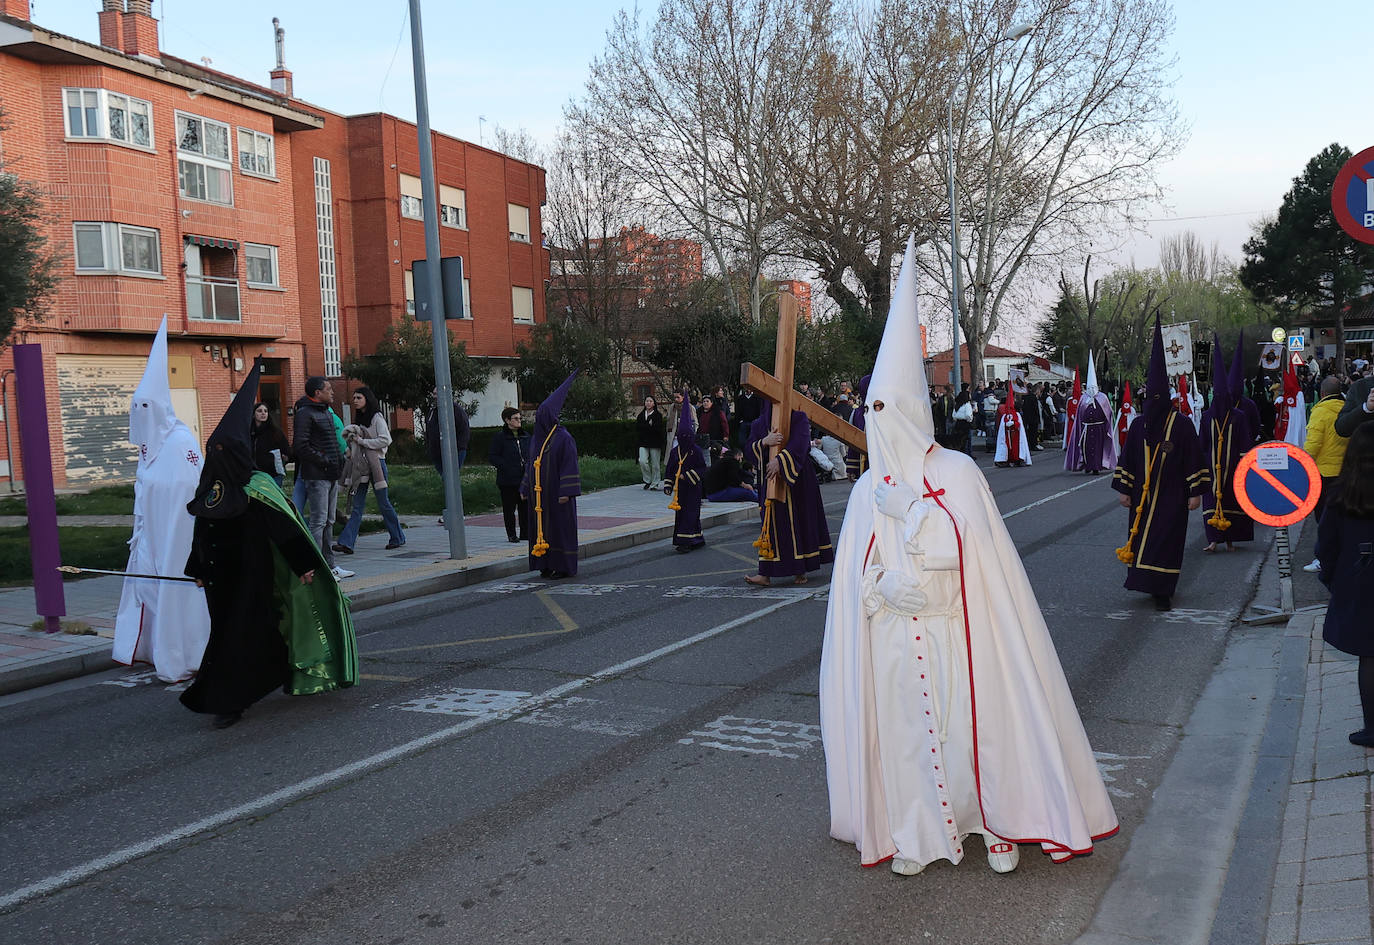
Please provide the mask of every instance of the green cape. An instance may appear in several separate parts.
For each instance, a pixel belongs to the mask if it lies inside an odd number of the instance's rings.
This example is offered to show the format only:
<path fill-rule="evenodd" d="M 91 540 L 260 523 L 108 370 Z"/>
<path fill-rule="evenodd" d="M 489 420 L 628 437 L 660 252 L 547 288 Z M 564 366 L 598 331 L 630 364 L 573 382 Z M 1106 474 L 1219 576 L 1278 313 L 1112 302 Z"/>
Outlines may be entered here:
<path fill-rule="evenodd" d="M 352 686 L 358 677 L 358 653 L 348 602 L 303 521 L 274 480 L 264 472 L 254 473 L 245 489 L 247 495 L 283 513 L 295 523 L 313 551 L 317 563 L 311 584 L 302 584 L 274 544 L 274 596 L 282 615 L 280 629 L 288 649 L 288 659 L 293 672 L 284 690 L 291 695 L 306 695 Z"/>

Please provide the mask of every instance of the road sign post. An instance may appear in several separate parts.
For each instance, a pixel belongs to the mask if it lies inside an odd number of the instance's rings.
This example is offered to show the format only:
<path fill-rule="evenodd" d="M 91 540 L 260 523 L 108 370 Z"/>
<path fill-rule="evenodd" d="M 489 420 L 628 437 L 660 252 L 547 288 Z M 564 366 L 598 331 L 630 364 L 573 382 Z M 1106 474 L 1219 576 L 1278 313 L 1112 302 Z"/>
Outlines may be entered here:
<path fill-rule="evenodd" d="M 1237 466 L 1233 482 L 1237 500 L 1242 510 L 1257 522 L 1275 527 L 1275 549 L 1279 574 L 1279 608 L 1256 605 L 1253 613 L 1242 618 L 1243 622 L 1253 625 L 1285 622 L 1296 613 L 1322 609 L 1318 607 L 1295 610 L 1292 580 L 1292 562 L 1288 526 L 1304 519 L 1316 505 L 1321 493 L 1321 478 L 1313 458 L 1299 447 L 1280 441 L 1270 441 L 1257 446 L 1244 455 Z"/>

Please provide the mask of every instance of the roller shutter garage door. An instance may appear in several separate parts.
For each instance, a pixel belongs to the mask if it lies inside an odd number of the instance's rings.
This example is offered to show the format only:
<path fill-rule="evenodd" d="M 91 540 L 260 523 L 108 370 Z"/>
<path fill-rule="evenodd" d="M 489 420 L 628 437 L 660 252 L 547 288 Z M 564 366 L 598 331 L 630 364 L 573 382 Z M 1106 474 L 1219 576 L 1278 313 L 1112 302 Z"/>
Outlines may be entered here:
<path fill-rule="evenodd" d="M 63 443 L 68 481 L 72 484 L 134 479 L 138 454 L 128 439 L 129 403 L 147 364 L 147 357 L 104 355 L 57 355 L 56 360 Z"/>

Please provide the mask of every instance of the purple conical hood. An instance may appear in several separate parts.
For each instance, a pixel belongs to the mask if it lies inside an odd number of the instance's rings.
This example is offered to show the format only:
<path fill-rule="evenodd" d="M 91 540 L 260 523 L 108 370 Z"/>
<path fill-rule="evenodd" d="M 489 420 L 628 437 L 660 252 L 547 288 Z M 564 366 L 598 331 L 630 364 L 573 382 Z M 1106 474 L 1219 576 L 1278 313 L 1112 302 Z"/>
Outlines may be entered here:
<path fill-rule="evenodd" d="M 1146 427 L 1147 441 L 1156 442 L 1163 432 L 1164 423 L 1172 407 L 1171 396 L 1165 357 L 1160 318 L 1157 313 L 1155 321 L 1154 335 L 1147 375 L 1145 398 L 1142 414 Z"/>
<path fill-rule="evenodd" d="M 860 379 L 858 385 L 858 394 L 861 401 L 867 403 L 867 394 L 872 377 L 872 374 L 867 374 Z"/>
<path fill-rule="evenodd" d="M 559 387 L 541 402 L 536 412 L 536 427 L 542 427 L 547 430 L 551 428 L 558 423 L 558 419 L 572 385 L 580 370 L 574 370 Z"/>
<path fill-rule="evenodd" d="M 1234 357 L 1229 369 L 1228 378 L 1228 386 L 1233 405 L 1245 397 L 1244 376 L 1245 371 L 1244 358 L 1244 336 L 1242 330 L 1238 337 Z"/>
<path fill-rule="evenodd" d="M 1213 410 L 1222 415 L 1234 406 L 1235 394 L 1230 385 L 1218 335 L 1214 332 L 1212 356 Z"/>
<path fill-rule="evenodd" d="M 683 400 L 675 434 L 679 443 L 688 443 L 693 440 L 695 432 L 695 410 L 691 407 L 690 389 L 688 388 L 682 391 Z"/>

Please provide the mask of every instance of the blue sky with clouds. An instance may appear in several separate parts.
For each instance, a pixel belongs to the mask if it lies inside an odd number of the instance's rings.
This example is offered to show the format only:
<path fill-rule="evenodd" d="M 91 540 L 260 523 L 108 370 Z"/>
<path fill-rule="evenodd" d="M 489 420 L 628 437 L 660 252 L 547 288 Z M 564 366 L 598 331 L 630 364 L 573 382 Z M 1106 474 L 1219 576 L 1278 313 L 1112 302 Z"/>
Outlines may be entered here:
<path fill-rule="evenodd" d="M 1276 209 L 1290 183 L 1311 156 L 1335 140 L 1356 151 L 1374 144 L 1374 117 L 1366 58 L 1373 21 L 1367 0 L 1177 0 L 1173 47 L 1178 57 L 1177 101 L 1192 133 L 1186 150 L 1160 172 L 1171 193 L 1170 207 L 1149 209 L 1149 234 L 1129 240 L 1116 259 L 1151 266 L 1157 257 L 1154 240 L 1166 233 L 1191 228 L 1236 260 L 1254 219 Z M 622 0 L 507 0 L 501 3 L 426 2 L 423 10 L 433 127 L 470 140 L 489 139 L 493 125 L 524 129 L 546 142 L 560 120 L 562 105 L 579 90 Z M 287 66 L 294 71 L 296 93 L 306 100 L 347 114 L 381 110 L 412 118 L 414 110 L 406 0 L 236 0 L 231 6 L 195 0 L 155 0 L 163 50 L 192 61 L 208 57 L 216 69 L 266 83 L 274 60 L 272 17 L 279 16 L 286 31 Z M 33 0 L 33 21 L 60 32 L 96 41 L 99 0 Z"/>

